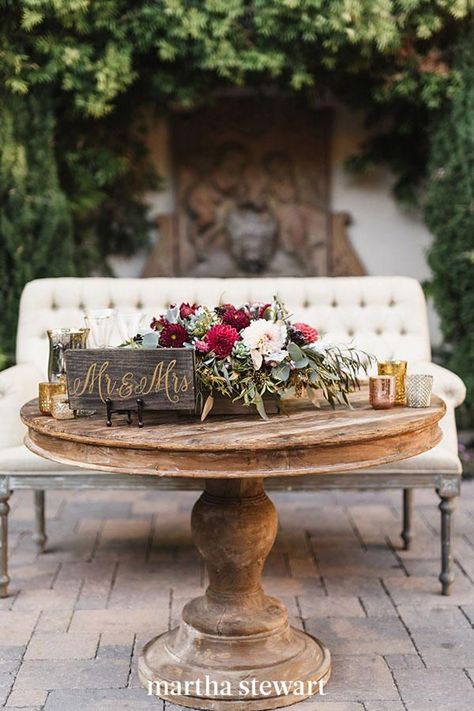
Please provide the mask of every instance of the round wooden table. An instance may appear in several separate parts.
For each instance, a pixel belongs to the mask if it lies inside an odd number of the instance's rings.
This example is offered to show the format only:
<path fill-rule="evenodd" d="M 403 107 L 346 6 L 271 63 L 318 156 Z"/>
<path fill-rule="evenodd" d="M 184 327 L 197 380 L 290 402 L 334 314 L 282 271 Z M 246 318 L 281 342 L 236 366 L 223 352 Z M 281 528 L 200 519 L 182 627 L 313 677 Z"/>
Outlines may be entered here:
<path fill-rule="evenodd" d="M 160 696 L 185 706 L 222 711 L 269 709 L 289 705 L 317 692 L 331 674 L 331 655 L 322 642 L 289 625 L 287 610 L 281 601 L 264 593 L 260 582 L 264 563 L 273 545 L 277 530 L 277 512 L 264 490 L 264 478 L 347 471 L 410 457 L 432 448 L 442 439 L 438 423 L 445 410 L 444 402 L 435 397 L 430 408 L 375 411 L 367 405 L 367 391 L 365 387 L 351 398 L 354 409 L 324 407 L 320 410 L 302 402 L 292 407 L 290 416 L 278 415 L 265 422 L 256 417 L 210 417 L 204 424 L 194 418 L 162 413 L 146 413 L 144 429 L 127 425 L 125 417 L 117 416 L 112 427 L 106 427 L 104 414 L 61 422 L 40 414 L 35 400 L 25 405 L 21 414 L 28 431 L 25 442 L 32 451 L 54 461 L 94 470 L 173 477 L 198 477 L 206 480 L 205 489 L 193 508 L 191 524 L 194 542 L 206 562 L 210 581 L 206 593 L 185 605 L 180 626 L 151 640 L 144 648 L 138 664 L 142 683 Z"/>

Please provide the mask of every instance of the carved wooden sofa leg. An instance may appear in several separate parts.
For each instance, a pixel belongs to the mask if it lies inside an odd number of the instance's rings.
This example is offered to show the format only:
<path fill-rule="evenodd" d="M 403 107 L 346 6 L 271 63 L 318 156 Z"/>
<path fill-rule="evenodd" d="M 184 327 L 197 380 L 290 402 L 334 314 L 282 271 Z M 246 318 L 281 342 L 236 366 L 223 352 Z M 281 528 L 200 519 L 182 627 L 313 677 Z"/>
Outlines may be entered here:
<path fill-rule="evenodd" d="M 32 538 L 37 547 L 38 553 L 44 553 L 47 540 L 45 521 L 45 490 L 35 490 L 34 493 L 35 521 L 35 529 Z"/>
<path fill-rule="evenodd" d="M 452 494 L 444 494 L 441 490 L 437 490 L 441 500 L 439 506 L 441 513 L 441 572 L 439 578 L 442 585 L 442 595 L 451 595 L 451 587 L 454 581 L 453 560 L 453 516 L 456 506 L 456 496 Z"/>
<path fill-rule="evenodd" d="M 8 479 L 0 479 L 0 540 L 1 544 L 0 557 L 0 598 L 5 598 L 8 594 L 8 585 L 10 581 L 8 574 L 8 515 L 10 508 L 8 502 L 10 496 L 10 492 L 8 486 Z"/>
<path fill-rule="evenodd" d="M 410 550 L 412 541 L 414 537 L 412 528 L 413 518 L 413 489 L 403 489 L 403 528 L 401 533 L 401 537 L 403 541 L 403 550 Z"/>

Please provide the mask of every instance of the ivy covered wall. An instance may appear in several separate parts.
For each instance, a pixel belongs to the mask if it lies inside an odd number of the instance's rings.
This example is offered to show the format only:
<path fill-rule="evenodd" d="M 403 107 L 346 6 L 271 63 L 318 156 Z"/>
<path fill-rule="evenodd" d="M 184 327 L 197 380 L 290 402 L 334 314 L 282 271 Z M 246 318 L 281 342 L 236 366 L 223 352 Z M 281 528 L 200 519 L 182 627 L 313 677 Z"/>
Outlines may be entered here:
<path fill-rule="evenodd" d="M 216 93 L 229 87 L 246 86 L 303 94 L 311 100 L 330 95 L 350 106 L 365 110 L 375 133 L 351 163 L 354 169 L 366 169 L 375 163 L 387 163 L 396 175 L 395 193 L 406 202 L 419 198 L 429 157 L 431 129 L 466 89 L 462 66 L 455 66 L 455 47 L 470 30 L 469 0 L 253 0 L 34 0 L 0 0 L 0 101 L 4 131 L 10 132 L 0 148 L 0 264 L 17 264 L 16 276 L 8 265 L 2 273 L 2 296 L 8 295 L 7 321 L 0 335 L 0 351 L 12 359 L 16 321 L 15 304 L 23 281 L 38 275 L 83 272 L 103 268 L 108 253 L 130 253 L 147 241 L 148 227 L 140 195 L 157 180 L 146 159 L 141 109 L 150 104 L 162 111 L 215 99 Z M 26 180 L 9 167 L 10 143 L 26 156 Z M 23 210 L 11 209 L 12 194 L 36 216 L 30 220 L 28 250 L 23 249 L 25 229 Z M 38 134 L 38 111 L 49 134 L 48 152 L 31 146 Z M 52 243 L 60 230 L 68 236 L 56 259 L 50 259 L 42 242 Z M 47 182 L 40 180 L 45 160 L 49 165 Z M 14 137 L 10 133 L 18 115 L 23 117 Z M 57 224 L 56 212 L 68 228 L 45 228 Z M 32 103 L 47 101 L 43 109 L 31 110 Z"/>

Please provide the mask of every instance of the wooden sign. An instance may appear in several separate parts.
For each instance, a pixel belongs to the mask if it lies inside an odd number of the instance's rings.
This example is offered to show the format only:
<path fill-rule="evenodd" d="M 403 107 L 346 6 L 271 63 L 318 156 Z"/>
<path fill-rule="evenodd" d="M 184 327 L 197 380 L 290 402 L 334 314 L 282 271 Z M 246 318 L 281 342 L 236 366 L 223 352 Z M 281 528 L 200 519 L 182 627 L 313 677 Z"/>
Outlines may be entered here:
<path fill-rule="evenodd" d="M 69 401 L 71 409 L 81 409 L 105 407 L 109 410 L 132 410 L 136 409 L 165 410 L 194 410 L 196 392 L 195 383 L 194 350 L 181 348 L 139 349 L 118 348 L 114 349 L 70 349 L 65 352 L 66 367 Z"/>

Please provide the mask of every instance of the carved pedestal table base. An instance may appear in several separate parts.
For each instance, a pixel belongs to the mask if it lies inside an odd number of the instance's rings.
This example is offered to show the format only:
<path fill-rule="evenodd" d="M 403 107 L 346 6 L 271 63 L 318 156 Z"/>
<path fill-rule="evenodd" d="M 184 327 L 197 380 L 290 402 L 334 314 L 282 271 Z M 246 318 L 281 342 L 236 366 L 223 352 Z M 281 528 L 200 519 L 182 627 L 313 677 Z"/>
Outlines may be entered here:
<path fill-rule="evenodd" d="M 208 480 L 205 491 L 193 508 L 192 527 L 194 540 L 208 567 L 209 585 L 205 595 L 193 600 L 185 606 L 179 627 L 154 639 L 146 645 L 139 661 L 139 673 L 142 683 L 162 698 L 190 707 L 208 709 L 271 709 L 293 704 L 315 693 L 329 679 L 331 668 L 329 651 L 319 641 L 289 625 L 287 609 L 278 599 L 265 595 L 261 585 L 261 575 L 264 563 L 273 545 L 277 530 L 277 512 L 264 491 L 262 479 Z"/>
<path fill-rule="evenodd" d="M 66 465 L 73 465 L 98 472 L 205 480 L 207 487 L 193 509 L 192 524 L 194 540 L 207 564 L 210 582 L 206 594 L 184 606 L 180 627 L 147 643 L 139 662 L 140 678 L 146 687 L 152 682 L 151 692 L 185 706 L 224 711 L 254 711 L 290 705 L 319 690 L 318 682 L 325 682 L 330 676 L 330 654 L 321 642 L 289 626 L 286 608 L 280 601 L 264 594 L 261 585 L 262 568 L 276 536 L 277 518 L 274 507 L 264 492 L 263 480 L 267 477 L 327 476 L 391 462 L 427 451 L 441 440 L 438 422 L 445 413 L 444 403 L 434 396 L 430 408 L 413 409 L 401 407 L 376 412 L 367 405 L 368 395 L 366 387 L 351 397 L 352 409 L 322 407 L 318 412 L 309 403 L 299 402 L 291 407 L 291 417 L 278 415 L 265 422 L 251 417 L 214 417 L 205 422 L 166 413 L 147 413 L 145 428 L 129 428 L 125 417 L 117 416 L 112 427 L 106 426 L 101 415 L 64 421 L 42 416 L 34 400 L 22 407 L 22 420 L 29 430 L 25 442 L 33 452 Z M 444 551 L 445 570 L 443 585 L 449 590 L 451 558 L 448 545 Z M 448 538 L 451 507 L 443 504 L 443 528 Z M 440 495 L 452 495 L 440 489 Z"/>

